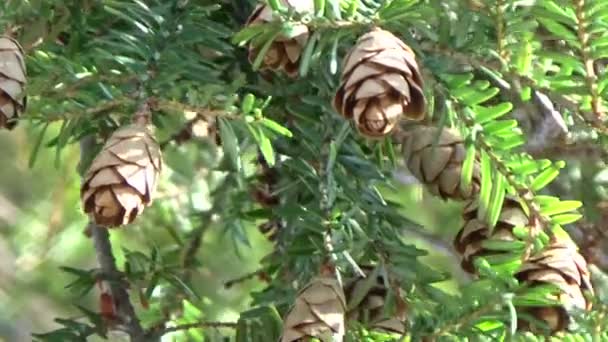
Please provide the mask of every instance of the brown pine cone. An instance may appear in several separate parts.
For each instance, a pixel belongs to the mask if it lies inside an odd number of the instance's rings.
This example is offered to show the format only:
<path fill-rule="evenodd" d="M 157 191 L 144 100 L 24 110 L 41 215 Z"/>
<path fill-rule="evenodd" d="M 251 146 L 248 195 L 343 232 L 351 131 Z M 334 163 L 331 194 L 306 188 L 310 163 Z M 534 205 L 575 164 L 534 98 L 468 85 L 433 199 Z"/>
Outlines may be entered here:
<path fill-rule="evenodd" d="M 342 73 L 341 84 L 334 99 L 334 108 L 343 116 L 348 119 L 354 119 L 356 125 L 361 134 L 370 137 L 379 137 L 387 135 L 392 131 L 402 115 L 409 119 L 416 120 L 422 120 L 425 115 L 425 100 L 423 90 L 423 80 L 416 62 L 414 52 L 405 44 L 391 33 L 380 29 L 375 29 L 359 38 L 355 46 L 346 57 Z"/>
<path fill-rule="evenodd" d="M 501 241 L 514 241 L 518 239 L 513 235 L 513 228 L 517 226 L 528 226 L 529 220 L 518 201 L 510 197 L 506 197 L 503 204 L 502 210 L 497 223 L 491 233 L 487 224 L 483 221 L 477 218 L 478 210 L 478 205 L 477 200 L 473 200 L 466 205 L 463 213 L 464 225 L 455 237 L 454 242 L 455 249 L 462 255 L 462 260 L 461 265 L 464 270 L 471 273 L 475 273 L 474 264 L 474 259 L 478 256 L 497 256 L 510 253 L 493 250 L 489 250 L 483 247 L 483 242 L 490 239 Z"/>
<path fill-rule="evenodd" d="M 551 298 L 560 302 L 562 306 L 532 307 L 520 308 L 537 319 L 545 322 L 549 327 L 552 333 L 567 329 L 570 319 L 568 312 L 572 309 L 591 310 L 591 303 L 585 297 L 584 292 L 587 291 L 593 294 L 593 290 L 590 280 L 590 275 L 585 259 L 578 253 L 574 244 L 569 241 L 553 242 L 539 254 L 528 259 L 517 273 L 516 278 L 532 287 L 545 284 L 554 284 L 561 292 Z M 520 324 L 523 329 L 535 331 L 539 330 L 526 322 Z"/>
<path fill-rule="evenodd" d="M 296 77 L 299 69 L 299 63 L 302 51 L 308 40 L 309 34 L 309 30 L 307 26 L 303 24 L 295 24 L 291 37 L 280 36 L 275 39 L 266 53 L 262 63 L 261 70 L 268 69 L 277 71 L 282 70 L 290 77 Z M 271 22 L 275 19 L 273 14 L 273 10 L 266 4 L 258 4 L 246 22 L 246 26 Z M 299 13 L 310 13 L 314 12 L 314 2 L 310 0 L 280 0 L 282 4 Z M 250 45 L 249 50 L 249 60 L 252 64 L 258 55 L 261 47 Z"/>
<path fill-rule="evenodd" d="M 17 123 L 17 120 L 26 107 L 27 99 L 24 89 L 26 85 L 26 66 L 24 56 L 24 51 L 17 41 L 8 37 L 0 36 L 0 128 L 13 129 Z"/>
<path fill-rule="evenodd" d="M 86 173 L 81 190 L 81 198 L 85 213 L 89 214 L 95 223 L 108 227 L 113 227 L 131 223 L 152 201 L 160 171 L 162 167 L 161 151 L 155 139 L 145 127 L 137 125 L 129 125 L 114 132 L 94 160 Z"/>
<path fill-rule="evenodd" d="M 358 321 L 373 329 L 383 330 L 400 334 L 405 333 L 404 320 L 405 322 L 405 313 L 397 314 L 389 318 L 385 314 L 385 307 L 388 291 L 382 276 L 378 274 L 373 280 L 367 278 L 374 275 L 374 266 L 362 266 L 361 268 L 367 277 L 357 276 L 345 282 L 345 293 L 348 305 L 347 320 L 352 321 Z M 370 288 L 369 281 L 373 281 Z M 366 291 L 365 294 L 361 294 L 362 291 Z"/>
<path fill-rule="evenodd" d="M 441 129 L 440 136 L 436 139 L 440 129 L 432 126 L 417 126 L 406 134 L 403 143 L 403 151 L 404 159 L 409 170 L 419 181 L 426 185 L 431 193 L 445 199 L 464 200 L 469 199 L 478 193 L 480 188 L 480 172 L 479 163 L 475 162 L 471 184 L 465 192 L 461 187 L 461 176 L 462 168 L 466 155 L 466 150 L 463 139 L 456 130 L 448 128 Z"/>
<path fill-rule="evenodd" d="M 342 341 L 345 331 L 344 317 L 346 308 L 346 303 L 342 289 L 334 278 L 326 277 L 316 277 L 299 292 L 294 305 L 288 313 L 284 321 L 282 342 L 306 341 L 310 338 L 316 337 L 323 342 Z"/>

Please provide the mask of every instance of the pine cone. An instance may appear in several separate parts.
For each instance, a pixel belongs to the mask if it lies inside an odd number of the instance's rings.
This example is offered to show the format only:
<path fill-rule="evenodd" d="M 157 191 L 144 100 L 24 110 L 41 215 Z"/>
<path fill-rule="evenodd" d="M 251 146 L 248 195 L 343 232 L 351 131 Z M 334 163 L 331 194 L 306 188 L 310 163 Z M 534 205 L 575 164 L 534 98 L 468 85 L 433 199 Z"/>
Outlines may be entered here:
<path fill-rule="evenodd" d="M 136 125 L 129 125 L 114 132 L 92 163 L 84 178 L 84 182 L 81 191 L 81 198 L 85 212 L 89 214 L 98 225 L 113 227 L 131 223 L 143 211 L 144 207 L 151 203 L 159 175 L 162 167 L 161 152 L 156 141 L 148 130 L 144 127 Z"/>
<path fill-rule="evenodd" d="M 299 68 L 299 63 L 302 51 L 307 42 L 309 35 L 309 31 L 307 26 L 303 24 L 296 24 L 293 28 L 291 37 L 287 37 L 279 35 L 271 45 L 263 59 L 261 69 L 284 70 L 287 75 L 291 77 L 297 76 Z M 274 18 L 273 11 L 267 4 L 258 4 L 246 22 L 246 26 L 272 22 Z M 282 4 L 299 13 L 310 13 L 314 12 L 314 2 L 310 0 L 280 0 Z M 252 64 L 259 53 L 260 46 L 249 45 L 249 60 Z"/>
<path fill-rule="evenodd" d="M 339 284 L 335 279 L 327 277 L 317 277 L 304 287 L 299 293 L 294 306 L 288 313 L 284 321 L 283 334 L 281 342 L 305 341 L 309 338 L 315 337 L 323 342 L 342 341 L 345 331 L 344 317 L 346 308 L 346 303 L 342 289 Z"/>
<path fill-rule="evenodd" d="M 544 284 L 552 284 L 560 289 L 560 293 L 552 298 L 560 302 L 562 306 L 536 307 L 528 307 L 524 310 L 536 318 L 545 322 L 554 333 L 566 329 L 570 319 L 568 313 L 571 309 L 591 310 L 591 303 L 584 297 L 584 291 L 588 291 L 593 294 L 589 271 L 585 259 L 577 252 L 573 242 L 554 242 L 546 248 L 538 255 L 530 258 L 521 268 L 515 276 L 521 282 L 525 282 L 532 286 L 536 286 Z M 522 328 L 530 330 L 537 330 L 522 321 Z"/>
<path fill-rule="evenodd" d="M 446 199 L 464 200 L 470 198 L 479 192 L 480 184 L 480 175 L 479 164 L 475 162 L 471 184 L 467 192 L 460 189 L 462 168 L 466 155 L 466 151 L 463 140 L 458 132 L 452 129 L 446 128 L 441 129 L 440 135 L 437 139 L 440 128 L 428 126 L 417 126 L 412 131 L 407 133 L 403 142 L 404 159 L 408 168 L 418 180 L 425 184 L 431 193 Z"/>
<path fill-rule="evenodd" d="M 26 83 L 26 67 L 24 57 L 24 52 L 18 42 L 12 38 L 0 36 L 0 128 L 13 129 L 17 123 L 17 119 L 26 108 L 27 100 L 24 90 Z"/>
<path fill-rule="evenodd" d="M 483 221 L 477 218 L 478 214 L 477 212 L 478 206 L 477 200 L 472 200 L 465 206 L 463 215 L 464 225 L 455 237 L 454 242 L 455 249 L 462 255 L 462 260 L 461 265 L 464 270 L 471 273 L 475 273 L 474 263 L 474 259 L 479 256 L 489 257 L 510 253 L 485 249 L 482 245 L 485 240 L 514 241 L 518 239 L 513 235 L 513 228 L 517 226 L 528 226 L 529 220 L 518 201 L 510 197 L 506 197 L 503 204 L 502 210 L 497 223 L 490 235 L 490 231 L 487 224 Z"/>
<path fill-rule="evenodd" d="M 390 32 L 379 29 L 375 29 L 361 37 L 345 59 L 340 86 L 334 99 L 334 108 L 342 115 L 348 119 L 354 119 L 357 127 L 361 134 L 371 137 L 379 137 L 389 134 L 394 128 L 402 114 L 408 119 L 417 120 L 423 120 L 425 113 L 425 102 L 423 90 L 423 82 L 413 51 Z"/>
<path fill-rule="evenodd" d="M 261 152 L 259 152 L 257 160 L 258 168 L 258 172 L 257 181 L 253 184 L 251 192 L 252 196 L 255 200 L 258 203 L 264 207 L 273 207 L 279 205 L 280 198 L 275 193 L 279 180 L 279 175 L 277 169 L 268 165 Z"/>
<path fill-rule="evenodd" d="M 362 266 L 361 268 L 367 277 L 358 276 L 346 282 L 345 287 L 345 293 L 349 309 L 347 313 L 347 320 L 357 321 L 368 326 L 373 329 L 378 329 L 401 334 L 405 333 L 404 323 L 405 319 L 404 314 L 386 317 L 385 312 L 385 305 L 388 293 L 383 277 L 377 274 L 370 287 L 368 276 L 373 276 L 374 266 Z M 361 297 L 361 291 L 368 291 Z M 361 299 L 357 303 L 353 301 Z"/>

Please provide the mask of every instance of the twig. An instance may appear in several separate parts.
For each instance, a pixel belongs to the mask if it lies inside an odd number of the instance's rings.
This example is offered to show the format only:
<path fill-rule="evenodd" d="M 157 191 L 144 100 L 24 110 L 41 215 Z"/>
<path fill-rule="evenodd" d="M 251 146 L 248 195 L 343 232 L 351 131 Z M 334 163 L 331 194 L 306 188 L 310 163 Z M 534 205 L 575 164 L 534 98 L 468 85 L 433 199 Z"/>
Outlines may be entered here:
<path fill-rule="evenodd" d="M 425 337 L 424 341 L 436 341 L 438 337 L 442 337 L 451 332 L 455 332 L 462 327 L 472 322 L 483 315 L 487 313 L 492 311 L 499 302 L 495 301 L 487 304 L 473 311 L 466 315 L 462 316 L 453 322 L 449 323 L 430 335 Z"/>
<path fill-rule="evenodd" d="M 95 115 L 114 109 L 131 102 L 131 99 L 127 97 L 123 97 L 103 102 L 96 106 L 95 107 L 91 107 L 81 112 L 75 113 L 67 112 L 69 113 L 53 114 L 49 114 L 39 118 L 43 119 L 46 122 L 51 122 L 56 121 L 85 116 L 91 116 Z"/>
<path fill-rule="evenodd" d="M 504 5 L 504 0 L 497 0 L 495 7 L 496 26 L 497 44 L 497 51 L 499 56 L 505 61 L 509 60 L 508 52 L 506 48 L 505 33 L 505 28 L 504 9 L 505 3 Z"/>
<path fill-rule="evenodd" d="M 517 180 L 515 176 L 504 161 L 494 151 L 493 147 L 486 140 L 483 134 L 479 134 L 475 140 L 475 144 L 478 149 L 485 152 L 496 169 L 499 172 L 503 175 L 506 181 L 515 191 L 518 197 L 529 210 L 528 218 L 529 220 L 530 233 L 526 243 L 526 247 L 522 259 L 528 258 L 532 250 L 534 240 L 540 232 L 546 229 L 546 233 L 551 237 L 554 233 L 548 228 L 552 227 L 550 219 L 541 213 L 540 206 L 536 201 L 534 192 L 530 187 Z M 447 98 L 453 99 L 458 105 L 462 106 L 459 100 L 453 96 L 441 81 L 434 79 L 436 88 Z M 463 121 L 466 126 L 470 128 L 475 126 L 474 120 L 462 114 L 460 110 L 456 110 L 459 119 Z"/>
<path fill-rule="evenodd" d="M 559 158 L 584 159 L 600 159 L 606 161 L 608 160 L 608 152 L 595 142 L 590 140 L 586 141 L 578 141 L 570 144 L 566 143 L 562 144 L 557 144 L 546 146 L 528 146 L 526 152 L 535 158 Z"/>
<path fill-rule="evenodd" d="M 260 277 L 265 275 L 266 273 L 265 269 L 258 269 L 258 270 L 246 274 L 237 278 L 229 280 L 224 283 L 224 287 L 228 289 L 237 284 L 254 278 L 255 277 Z"/>
<path fill-rule="evenodd" d="M 128 292 L 122 282 L 110 281 L 109 284 L 112 295 L 117 311 L 117 315 L 126 328 L 126 332 L 130 335 L 131 341 L 137 342 L 145 342 L 144 331 L 135 312 L 130 300 Z M 98 262 L 103 273 L 113 276 L 120 274 L 116 266 L 109 237 L 109 233 L 107 228 L 91 223 L 90 222 L 89 227 L 91 232 L 91 236 L 94 243 Z"/>
<path fill-rule="evenodd" d="M 183 279 L 181 279 L 185 282 L 189 282 L 192 276 L 193 267 L 195 266 L 196 262 L 196 256 L 202 244 L 203 236 L 206 230 L 207 226 L 204 221 L 199 227 L 192 232 L 193 236 L 190 241 L 183 255 L 182 264 L 184 270 Z"/>
<path fill-rule="evenodd" d="M 204 117 L 225 117 L 231 119 L 237 119 L 238 117 L 229 112 L 225 110 L 214 110 L 207 107 L 198 107 L 192 106 L 175 101 L 165 100 L 159 100 L 155 105 L 155 109 L 160 110 L 169 111 L 191 112 L 200 114 Z"/>
<path fill-rule="evenodd" d="M 379 259 L 382 264 L 386 276 L 386 280 L 391 289 L 394 293 L 396 310 L 397 317 L 405 317 L 408 313 L 409 304 L 402 296 L 402 292 L 401 285 L 397 277 L 392 270 L 392 266 L 395 264 L 390 261 L 390 256 L 386 249 L 377 242 L 373 242 L 372 245 Z M 405 333 L 404 331 L 403 337 L 405 337 Z"/>
<path fill-rule="evenodd" d="M 232 322 L 223 322 L 205 321 L 201 321 L 203 322 L 198 322 L 179 325 L 173 327 L 169 327 L 163 330 L 161 335 L 173 332 L 184 330 L 194 329 L 201 328 L 223 328 L 236 329 L 238 323 Z"/>
<path fill-rule="evenodd" d="M 116 308 L 118 317 L 129 335 L 132 342 L 145 342 L 146 340 L 144 331 L 139 321 L 129 297 L 125 284 L 119 281 L 109 281 L 109 286 Z M 101 272 L 111 277 L 120 277 L 120 273 L 117 268 L 110 241 L 108 229 L 91 222 L 87 228 L 90 232 L 95 248 L 97 260 L 99 264 Z M 90 135 L 83 138 L 80 143 L 81 147 L 81 160 L 85 160 L 87 155 L 90 154 L 94 146 L 94 136 Z"/>
<path fill-rule="evenodd" d="M 168 138 L 164 141 L 160 143 L 161 150 L 164 150 L 170 143 L 174 142 L 179 145 L 185 142 L 190 140 L 194 135 L 193 129 L 196 124 L 203 120 L 209 123 L 209 119 L 202 114 L 198 112 L 195 116 L 187 121 L 180 130 L 173 134 Z M 216 128 L 209 127 L 209 131 Z"/>
<path fill-rule="evenodd" d="M 145 99 L 140 105 L 138 109 L 133 115 L 132 119 L 134 123 L 140 125 L 145 126 L 149 124 L 151 120 L 151 114 L 150 101 L 149 99 Z"/>
<path fill-rule="evenodd" d="M 114 85 L 119 84 L 126 84 L 138 79 L 134 76 L 128 76 L 120 75 L 122 76 L 110 75 L 94 75 L 92 76 L 80 78 L 64 86 L 58 87 L 45 88 L 44 90 L 37 94 L 37 96 L 48 97 L 58 95 L 62 96 L 62 99 L 75 97 L 81 88 L 90 84 L 100 82 L 107 82 Z M 56 75 L 54 80 L 48 81 L 47 79 L 47 84 L 53 84 L 56 82 L 60 82 L 59 77 L 61 75 Z"/>
<path fill-rule="evenodd" d="M 541 86 L 538 81 L 525 75 L 510 73 L 506 76 L 511 83 L 516 83 L 546 94 L 553 102 L 575 114 L 588 126 L 607 136 L 608 130 L 598 118 L 591 119 L 581 109 L 577 102 L 565 95 L 559 93 L 549 87 Z M 444 47 L 429 46 L 427 47 L 423 46 L 423 50 L 431 54 L 442 54 L 450 59 L 451 63 L 464 64 L 469 65 L 474 68 L 480 70 L 487 69 L 494 70 L 501 69 L 495 63 L 484 61 L 473 56 L 468 55 L 464 53 Z"/>
<path fill-rule="evenodd" d="M 586 73 L 585 80 L 591 96 L 591 108 L 597 119 L 602 119 L 604 115 L 597 83 L 597 77 L 594 64 L 596 64 L 591 54 L 592 50 L 590 43 L 591 36 L 587 30 L 588 19 L 585 14 L 586 10 L 585 9 L 586 5 L 584 0 L 573 0 L 574 4 L 577 24 L 577 33 L 579 40 L 581 57 L 584 64 Z"/>

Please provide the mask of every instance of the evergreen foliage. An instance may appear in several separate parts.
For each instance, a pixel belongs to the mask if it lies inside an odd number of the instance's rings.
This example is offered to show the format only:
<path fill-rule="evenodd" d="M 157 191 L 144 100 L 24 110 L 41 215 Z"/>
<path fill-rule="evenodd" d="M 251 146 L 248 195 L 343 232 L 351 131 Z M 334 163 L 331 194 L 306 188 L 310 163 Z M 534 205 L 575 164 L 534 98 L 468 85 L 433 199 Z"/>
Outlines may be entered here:
<path fill-rule="evenodd" d="M 330 327 L 338 327 L 333 337 L 347 341 L 608 341 L 607 286 L 600 261 L 589 258 L 584 248 L 577 252 L 569 235 L 582 224 L 598 220 L 597 203 L 608 197 L 600 178 L 581 179 L 573 170 L 586 169 L 583 153 L 568 153 L 582 145 L 600 154 L 587 160 L 598 173 L 605 168 L 608 34 L 608 2 L 601 0 L 446 0 L 314 0 L 311 12 L 294 9 L 301 0 L 269 0 L 264 6 L 273 14 L 263 20 L 249 17 L 259 3 L 246 0 L 7 0 L 0 2 L 0 28 L 23 45 L 27 67 L 27 107 L 17 122 L 31 133 L 30 167 L 50 161 L 38 157 L 43 149 L 55 150 L 55 168 L 66 162 L 62 151 L 80 143 L 81 156 L 77 171 L 83 178 L 96 156 L 111 152 L 104 145 L 112 133 L 144 115 L 162 151 L 164 163 L 154 203 L 136 218 L 119 216 L 118 222 L 135 221 L 127 226 L 109 229 L 91 222 L 88 226 L 100 267 L 88 270 L 66 265 L 74 302 L 91 293 L 100 300 L 97 307 L 78 304 L 79 318 L 57 318 L 57 330 L 35 334 L 39 341 L 81 341 L 93 336 L 112 339 L 117 330 L 126 333 L 132 341 L 275 341 L 307 331 L 319 331 L 320 341 L 331 341 Z M 336 110 L 355 111 L 354 102 L 337 109 L 332 105 L 337 91 L 356 71 L 343 75 L 343 62 L 360 37 L 378 27 L 395 34 L 417 60 L 404 71 L 387 63 L 382 67 L 406 78 L 418 108 L 420 85 L 426 98 L 425 119 L 402 117 L 398 127 L 362 136 L 357 114 L 341 116 Z M 205 300 L 197 292 L 200 270 L 208 261 L 201 257 L 202 239 L 212 230 L 222 235 L 245 261 L 259 264 L 258 270 L 226 286 L 241 291 L 249 306 L 233 321 L 208 321 Z M 473 273 L 466 282 L 454 282 L 448 270 L 431 263 L 437 245 L 413 241 L 430 236 L 412 214 L 430 204 L 444 209 L 452 203 L 465 223 L 453 220 L 443 229 L 444 242 L 453 237 L 466 271 Z M 115 244 L 113 253 L 120 253 L 117 270 L 108 237 L 120 229 L 125 236 L 138 229 L 150 238 L 148 249 L 131 250 Z M 440 201 L 407 200 L 409 192 L 398 180 L 408 168 Z M 255 226 L 268 237 L 271 251 L 260 260 L 253 259 L 260 242 L 251 240 Z M 332 277 L 330 300 L 309 283 L 320 275 Z M 297 322 L 303 302 L 317 321 Z M 327 302 L 340 303 L 338 319 L 316 307 L 329 308 Z M 236 286 L 256 276 L 264 285 L 255 289 Z M 593 291 L 583 255 L 593 266 Z M 298 38 L 295 58 L 289 40 Z M 278 53 L 280 68 L 268 55 Z M 346 328 L 337 323 L 346 312 Z M 334 282 L 349 289 L 341 294 Z M 425 82 L 413 82 L 419 72 Z"/>

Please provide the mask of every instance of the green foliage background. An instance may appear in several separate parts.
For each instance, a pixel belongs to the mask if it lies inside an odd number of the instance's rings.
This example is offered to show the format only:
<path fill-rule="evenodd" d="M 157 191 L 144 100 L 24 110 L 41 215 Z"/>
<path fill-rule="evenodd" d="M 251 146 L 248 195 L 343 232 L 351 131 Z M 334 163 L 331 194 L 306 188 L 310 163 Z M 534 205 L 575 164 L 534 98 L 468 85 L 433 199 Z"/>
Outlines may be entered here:
<path fill-rule="evenodd" d="M 393 174 L 404 171 L 397 147 L 391 140 L 371 141 L 364 139 L 331 109 L 331 98 L 338 84 L 337 66 L 358 36 L 375 24 L 395 32 L 416 51 L 425 75 L 430 121 L 439 126 L 455 127 L 466 139 L 470 157 L 479 154 L 482 165 L 481 200 L 489 222 L 496 222 L 504 194 L 533 192 L 527 203 L 541 203 L 535 214 L 547 221 L 546 231 L 563 235 L 562 225 L 577 240 L 584 241 L 583 225 L 602 225 L 596 204 L 606 199 L 604 112 L 608 78 L 604 76 L 608 6 L 604 1 L 467 1 L 399 0 L 387 1 L 331 0 L 315 2 L 318 12 L 306 22 L 315 30 L 296 81 L 275 74 L 261 76 L 247 60 L 245 45 L 252 38 L 262 45 L 281 32 L 288 33 L 299 17 L 285 12 L 280 23 L 272 23 L 255 30 L 240 30 L 254 4 L 244 1 L 170 0 L 8 0 L 0 4 L 0 26 L 17 35 L 27 51 L 29 108 L 15 131 L 0 131 L 0 152 L 4 159 L 0 175 L 0 336 L 9 341 L 30 341 L 30 333 L 55 332 L 40 338 L 58 341 L 78 331 L 97 332 L 98 322 L 73 304 L 96 311 L 98 294 L 88 271 L 97 267 L 91 240 L 83 233 L 88 220 L 81 212 L 79 200 L 80 171 L 78 141 L 91 133 L 103 138 L 128 120 L 142 98 L 153 97 L 159 101 L 153 117 L 157 139 L 166 143 L 160 196 L 133 225 L 112 231 L 112 241 L 119 268 L 129 264 L 132 300 L 146 329 L 166 319 L 175 325 L 203 320 L 230 322 L 257 316 L 260 331 L 270 330 L 272 314 L 242 313 L 257 305 L 275 308 L 281 315 L 291 305 L 297 288 L 316 274 L 326 251 L 323 235 L 330 230 L 338 265 L 345 274 L 352 274 L 352 263 L 384 262 L 386 251 L 402 285 L 410 310 L 411 341 L 434 337 L 442 341 L 465 340 L 543 339 L 511 332 L 513 297 L 520 294 L 510 273 L 490 268 L 475 282 L 462 272 L 450 242 L 460 227 L 462 203 L 438 200 L 417 184 L 401 184 Z M 278 193 L 283 202 L 276 208 L 264 209 L 250 197 L 259 149 L 267 161 L 275 161 L 281 176 Z M 222 147 L 216 146 L 214 137 L 194 138 L 180 145 L 170 140 L 188 122 L 191 111 L 216 118 Z M 554 139 L 542 132 L 549 119 L 531 104 L 533 91 L 545 92 L 563 116 L 569 132 Z M 605 305 L 598 301 L 593 312 L 579 316 L 572 340 L 605 340 Z M 206 328 L 166 335 L 168 340 L 220 341 L 221 336 L 233 336 L 233 330 Z M 288 229 L 273 245 L 256 228 L 258 224 L 276 216 L 286 220 Z M 226 289 L 225 282 L 261 269 L 272 276 L 269 284 L 255 277 Z M 349 340 L 386 341 L 390 337 L 352 330 Z M 563 203 L 556 198 L 584 201 L 582 221 Z M 203 238 L 193 263 L 187 263 L 188 252 L 199 235 Z M 601 270 L 595 268 L 599 301 L 604 293 Z M 142 308 L 137 288 L 150 298 L 150 308 Z M 581 12 L 589 39 L 581 43 L 580 26 Z M 548 235 L 539 232 L 534 247 L 541 250 Z M 589 75 L 588 62 L 597 67 L 598 75 Z M 514 261 L 524 248 L 513 248 Z M 593 262 L 603 267 L 601 254 Z M 255 333 L 249 340 L 265 341 Z M 269 255 L 277 244 L 279 255 Z"/>

